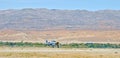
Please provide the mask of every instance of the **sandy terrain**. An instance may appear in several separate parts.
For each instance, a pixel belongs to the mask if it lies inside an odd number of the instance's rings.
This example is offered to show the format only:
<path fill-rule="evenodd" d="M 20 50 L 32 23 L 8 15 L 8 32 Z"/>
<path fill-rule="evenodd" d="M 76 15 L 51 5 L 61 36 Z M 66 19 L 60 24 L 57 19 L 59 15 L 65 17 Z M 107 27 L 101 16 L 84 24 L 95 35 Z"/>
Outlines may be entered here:
<path fill-rule="evenodd" d="M 85 30 L 52 30 L 36 31 L 23 31 L 7 30 L 1 30 L 0 33 L 0 40 L 3 41 L 22 41 L 37 42 L 45 42 L 46 38 L 48 40 L 54 40 L 58 41 L 62 43 L 71 43 L 76 42 L 74 43 L 87 42 L 104 42 L 108 43 L 106 42 L 116 43 L 120 43 L 120 31 L 118 30 L 101 31 Z"/>
<path fill-rule="evenodd" d="M 0 58 L 120 58 L 120 49 L 67 49 L 59 48 L 61 49 L 53 48 L 13 48 L 1 47 L 0 50 Z"/>

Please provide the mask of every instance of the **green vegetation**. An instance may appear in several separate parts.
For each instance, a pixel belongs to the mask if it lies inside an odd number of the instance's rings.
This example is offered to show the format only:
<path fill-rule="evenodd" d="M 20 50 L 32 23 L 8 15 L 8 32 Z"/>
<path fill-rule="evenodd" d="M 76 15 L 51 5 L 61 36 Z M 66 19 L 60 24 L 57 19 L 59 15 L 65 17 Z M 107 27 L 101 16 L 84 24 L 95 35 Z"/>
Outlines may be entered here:
<path fill-rule="evenodd" d="M 120 48 L 120 44 L 115 44 L 105 43 L 107 44 L 103 43 L 105 44 L 101 43 L 72 43 L 70 44 L 61 44 L 61 48 Z M 46 44 L 42 43 L 38 43 L 26 42 L 20 41 L 22 42 L 0 42 L 0 47 L 4 46 L 11 47 L 46 47 Z"/>
<path fill-rule="evenodd" d="M 120 44 L 115 44 L 105 43 L 107 44 L 99 43 L 73 43 L 69 44 L 63 44 L 62 47 L 65 48 L 120 48 Z"/>
<path fill-rule="evenodd" d="M 41 43 L 34 43 L 28 42 L 24 42 L 20 41 L 22 42 L 0 42 L 0 46 L 15 47 L 45 47 L 45 44 Z"/>

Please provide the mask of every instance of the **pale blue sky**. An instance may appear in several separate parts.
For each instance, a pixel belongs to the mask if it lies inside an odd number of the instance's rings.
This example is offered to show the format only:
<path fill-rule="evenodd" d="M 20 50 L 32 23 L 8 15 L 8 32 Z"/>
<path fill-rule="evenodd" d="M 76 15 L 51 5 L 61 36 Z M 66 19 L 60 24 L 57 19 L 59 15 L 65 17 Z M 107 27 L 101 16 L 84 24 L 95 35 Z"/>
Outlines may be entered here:
<path fill-rule="evenodd" d="M 0 0 L 0 9 L 16 9 L 31 8 L 41 8 L 56 9 L 77 9 L 84 10 L 82 9 L 87 10 L 100 10 L 109 9 L 116 10 L 120 10 L 120 0 Z"/>

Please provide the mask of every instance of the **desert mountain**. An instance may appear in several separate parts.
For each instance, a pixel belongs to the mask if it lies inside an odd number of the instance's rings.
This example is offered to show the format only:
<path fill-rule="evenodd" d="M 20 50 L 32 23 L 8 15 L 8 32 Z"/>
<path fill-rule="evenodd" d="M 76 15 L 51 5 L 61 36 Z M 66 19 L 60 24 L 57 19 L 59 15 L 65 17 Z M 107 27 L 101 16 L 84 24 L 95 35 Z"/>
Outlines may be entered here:
<path fill-rule="evenodd" d="M 43 8 L 37 9 L 25 8 L 27 9 L 12 9 L 4 10 L 0 10 L 0 29 L 5 29 L 22 30 L 35 30 L 52 29 L 83 29 L 92 30 L 90 29 L 95 30 L 109 30 L 107 29 L 111 30 L 113 29 L 117 30 L 120 30 L 120 10 L 103 10 L 95 11 L 79 10 L 67 10 L 51 9 L 47 9 Z"/>

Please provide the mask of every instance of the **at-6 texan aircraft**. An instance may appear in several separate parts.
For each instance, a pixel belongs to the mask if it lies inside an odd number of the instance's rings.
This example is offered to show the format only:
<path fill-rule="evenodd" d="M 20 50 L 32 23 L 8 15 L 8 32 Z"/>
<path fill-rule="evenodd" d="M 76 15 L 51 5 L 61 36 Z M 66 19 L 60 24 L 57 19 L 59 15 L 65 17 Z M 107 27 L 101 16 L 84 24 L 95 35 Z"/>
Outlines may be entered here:
<path fill-rule="evenodd" d="M 60 47 L 60 43 L 55 41 L 55 40 L 50 41 L 46 40 L 46 45 L 49 46 L 54 47 L 52 48 L 56 47 L 59 48 Z"/>

